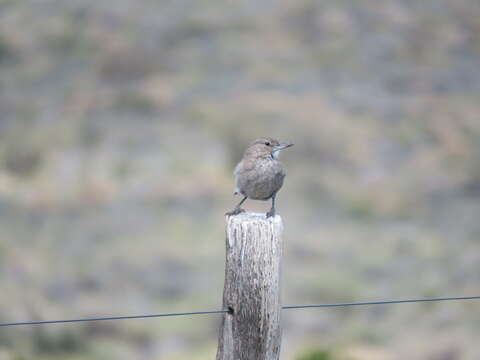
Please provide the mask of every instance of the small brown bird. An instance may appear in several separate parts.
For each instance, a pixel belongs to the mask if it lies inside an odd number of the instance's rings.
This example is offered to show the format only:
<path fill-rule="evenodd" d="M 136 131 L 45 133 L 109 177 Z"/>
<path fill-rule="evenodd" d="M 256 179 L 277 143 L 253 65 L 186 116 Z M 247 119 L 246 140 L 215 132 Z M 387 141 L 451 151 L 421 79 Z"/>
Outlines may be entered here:
<path fill-rule="evenodd" d="M 270 217 L 275 216 L 275 200 L 277 192 L 279 191 L 283 184 L 285 172 L 281 163 L 278 159 L 279 152 L 294 145 L 291 143 L 280 143 L 276 140 L 271 138 L 266 137 L 255 140 L 246 150 L 241 161 L 237 165 L 234 172 L 236 188 L 234 194 L 242 194 L 244 197 L 237 205 L 234 210 L 226 213 L 226 215 L 235 215 L 245 211 L 239 207 L 249 198 L 255 200 L 265 200 L 272 199 L 271 209 L 267 212 L 266 217 Z"/>

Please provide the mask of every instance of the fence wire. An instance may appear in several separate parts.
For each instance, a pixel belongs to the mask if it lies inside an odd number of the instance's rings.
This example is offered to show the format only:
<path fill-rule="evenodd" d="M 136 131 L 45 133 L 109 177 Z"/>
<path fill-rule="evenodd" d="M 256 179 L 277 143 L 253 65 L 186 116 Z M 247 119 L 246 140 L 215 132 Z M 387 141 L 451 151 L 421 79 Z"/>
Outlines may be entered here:
<path fill-rule="evenodd" d="M 222 310 L 203 311 L 191 312 L 165 313 L 159 314 L 136 315 L 126 316 L 95 317 L 85 318 L 69 319 L 55 320 L 35 321 L 0 323 L 0 327 L 24 326 L 29 325 L 43 325 L 65 323 L 89 322 L 100 321 L 123 320 L 168 317 L 184 316 L 205 315 L 227 313 L 231 311 L 224 309 Z M 479 300 L 480 296 L 465 296 L 461 297 L 449 297 L 429 298 L 415 299 L 393 300 L 368 301 L 364 302 L 350 302 L 325 304 L 303 305 L 282 306 L 283 311 L 284 310 L 318 308 L 351 307 L 356 306 L 378 305 L 397 304 L 409 303 L 428 302 L 453 301 L 474 300 Z"/>

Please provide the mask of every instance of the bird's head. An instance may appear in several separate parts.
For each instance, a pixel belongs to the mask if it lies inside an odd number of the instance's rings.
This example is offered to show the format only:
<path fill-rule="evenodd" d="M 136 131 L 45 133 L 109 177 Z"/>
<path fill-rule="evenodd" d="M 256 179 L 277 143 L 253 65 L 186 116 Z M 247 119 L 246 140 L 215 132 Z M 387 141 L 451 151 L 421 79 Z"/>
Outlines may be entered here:
<path fill-rule="evenodd" d="M 284 149 L 289 148 L 295 144 L 289 142 L 281 143 L 277 140 L 269 137 L 263 137 L 255 140 L 247 149 L 245 155 L 250 156 L 263 158 L 270 157 L 277 159 L 280 151 Z"/>

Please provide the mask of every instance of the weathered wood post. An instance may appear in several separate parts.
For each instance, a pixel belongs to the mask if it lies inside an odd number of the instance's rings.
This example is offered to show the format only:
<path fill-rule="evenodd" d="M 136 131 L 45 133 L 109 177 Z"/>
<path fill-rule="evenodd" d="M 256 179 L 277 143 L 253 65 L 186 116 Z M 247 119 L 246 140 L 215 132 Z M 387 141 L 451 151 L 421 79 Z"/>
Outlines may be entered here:
<path fill-rule="evenodd" d="M 281 328 L 280 275 L 282 252 L 282 235 L 283 225 L 280 216 L 267 219 L 264 214 L 246 212 L 238 215 L 227 217 L 226 230 L 226 262 L 223 306 L 231 312 L 223 314 L 218 343 L 217 360 L 279 360 L 281 337 Z"/>

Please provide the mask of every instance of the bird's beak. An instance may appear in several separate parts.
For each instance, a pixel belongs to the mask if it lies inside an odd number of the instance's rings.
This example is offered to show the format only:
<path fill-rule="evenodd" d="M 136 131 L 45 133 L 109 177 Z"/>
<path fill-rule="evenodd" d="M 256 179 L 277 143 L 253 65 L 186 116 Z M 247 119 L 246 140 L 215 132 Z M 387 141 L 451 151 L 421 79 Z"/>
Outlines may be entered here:
<path fill-rule="evenodd" d="M 274 151 L 279 151 L 290 147 L 294 145 L 293 143 L 287 142 L 286 143 L 282 143 L 276 146 L 274 146 Z"/>

